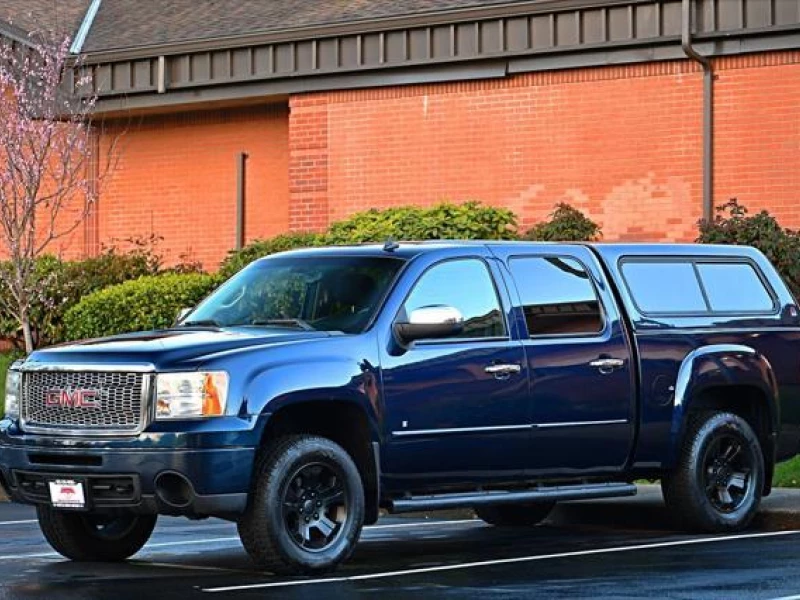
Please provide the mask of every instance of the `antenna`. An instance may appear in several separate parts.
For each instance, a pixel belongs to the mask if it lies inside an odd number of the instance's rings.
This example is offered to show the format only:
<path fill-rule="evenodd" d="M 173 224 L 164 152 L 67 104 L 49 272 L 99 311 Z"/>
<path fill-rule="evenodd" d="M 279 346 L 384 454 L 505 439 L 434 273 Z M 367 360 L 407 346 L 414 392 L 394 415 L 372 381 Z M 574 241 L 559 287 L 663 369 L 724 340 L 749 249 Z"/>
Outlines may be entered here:
<path fill-rule="evenodd" d="M 383 250 L 387 252 L 392 252 L 400 247 L 399 243 L 395 242 L 391 236 L 384 242 Z"/>

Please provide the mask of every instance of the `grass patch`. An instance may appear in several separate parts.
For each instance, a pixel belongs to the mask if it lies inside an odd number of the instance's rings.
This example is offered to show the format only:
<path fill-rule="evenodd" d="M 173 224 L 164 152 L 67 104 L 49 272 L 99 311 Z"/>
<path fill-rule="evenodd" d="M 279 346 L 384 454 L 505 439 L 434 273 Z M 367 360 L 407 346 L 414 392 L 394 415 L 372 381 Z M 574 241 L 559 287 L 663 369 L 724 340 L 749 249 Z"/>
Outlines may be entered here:
<path fill-rule="evenodd" d="M 783 487 L 796 488 L 800 487 L 800 456 L 796 456 L 788 461 L 776 465 L 775 473 L 773 479 L 773 485 L 776 487 Z"/>

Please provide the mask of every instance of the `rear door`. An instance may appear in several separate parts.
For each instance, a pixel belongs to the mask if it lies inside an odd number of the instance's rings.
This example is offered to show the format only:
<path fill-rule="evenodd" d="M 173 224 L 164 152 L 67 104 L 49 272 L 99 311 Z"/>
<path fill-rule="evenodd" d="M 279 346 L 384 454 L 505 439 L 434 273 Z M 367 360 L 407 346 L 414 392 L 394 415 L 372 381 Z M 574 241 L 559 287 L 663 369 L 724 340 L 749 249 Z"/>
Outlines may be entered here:
<path fill-rule="evenodd" d="M 532 251 L 503 247 L 492 248 L 503 260 L 511 279 L 509 287 L 517 294 L 517 312 L 522 332 L 530 383 L 532 439 L 528 465 L 529 472 L 538 475 L 573 475 L 596 472 L 611 472 L 620 470 L 625 466 L 632 448 L 635 417 L 634 369 L 627 335 L 611 291 L 595 258 L 588 248 L 579 246 L 554 245 L 538 247 Z"/>

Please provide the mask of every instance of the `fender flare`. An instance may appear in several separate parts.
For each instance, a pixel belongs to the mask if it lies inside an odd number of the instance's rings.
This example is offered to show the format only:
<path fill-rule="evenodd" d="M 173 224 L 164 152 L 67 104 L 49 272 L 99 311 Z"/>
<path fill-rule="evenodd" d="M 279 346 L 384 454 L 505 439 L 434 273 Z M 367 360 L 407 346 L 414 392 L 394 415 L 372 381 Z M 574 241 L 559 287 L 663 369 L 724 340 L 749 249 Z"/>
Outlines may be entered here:
<path fill-rule="evenodd" d="M 676 461 L 681 443 L 686 432 L 686 416 L 692 410 L 693 401 L 699 394 L 708 389 L 729 386 L 749 386 L 760 390 L 765 395 L 769 420 L 769 433 L 773 446 L 780 422 L 780 408 L 777 382 L 772 366 L 764 355 L 751 347 L 739 344 L 718 344 L 699 347 L 688 354 L 681 363 L 676 381 L 673 402 L 673 409 L 670 435 L 671 463 Z"/>
<path fill-rule="evenodd" d="M 284 409 L 313 404 L 346 405 L 364 416 L 367 438 L 360 464 L 363 468 L 365 491 L 367 502 L 366 523 L 371 524 L 378 520 L 381 497 L 381 442 L 382 404 L 378 370 L 365 360 L 358 363 L 337 357 L 329 357 L 303 363 L 302 368 L 298 364 L 290 362 L 273 365 L 261 372 L 248 383 L 246 409 L 258 415 L 263 424 L 259 444 L 262 448 L 274 417 Z"/>

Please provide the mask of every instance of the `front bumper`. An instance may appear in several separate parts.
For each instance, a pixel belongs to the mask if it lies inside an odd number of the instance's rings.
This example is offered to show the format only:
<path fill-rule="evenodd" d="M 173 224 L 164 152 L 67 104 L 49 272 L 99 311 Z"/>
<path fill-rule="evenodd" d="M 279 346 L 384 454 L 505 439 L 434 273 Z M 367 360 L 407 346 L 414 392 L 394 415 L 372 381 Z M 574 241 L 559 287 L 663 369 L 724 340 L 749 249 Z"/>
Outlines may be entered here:
<path fill-rule="evenodd" d="M 47 482 L 56 479 L 72 479 L 83 482 L 87 493 L 87 509 L 96 512 L 124 511 L 145 514 L 185 515 L 191 517 L 217 516 L 233 518 L 245 510 L 261 428 L 252 422 L 238 431 L 224 430 L 224 423 L 219 422 L 215 431 L 151 432 L 132 438 L 105 439 L 87 438 L 67 438 L 23 434 L 10 427 L 0 427 L 0 482 L 13 501 L 29 504 L 46 504 L 50 503 Z"/>

